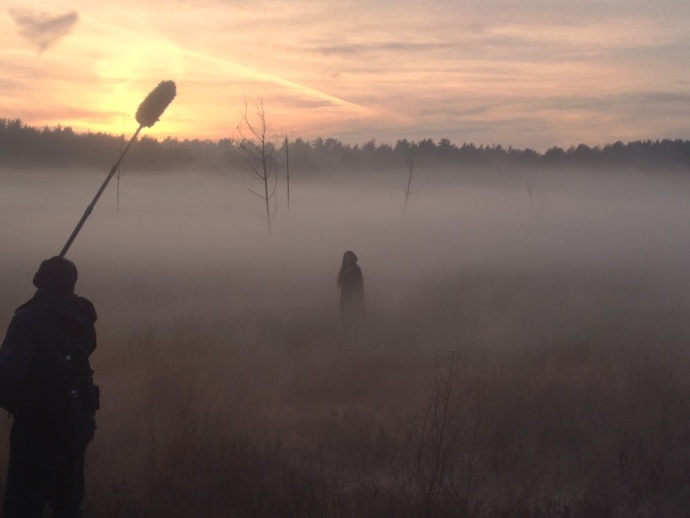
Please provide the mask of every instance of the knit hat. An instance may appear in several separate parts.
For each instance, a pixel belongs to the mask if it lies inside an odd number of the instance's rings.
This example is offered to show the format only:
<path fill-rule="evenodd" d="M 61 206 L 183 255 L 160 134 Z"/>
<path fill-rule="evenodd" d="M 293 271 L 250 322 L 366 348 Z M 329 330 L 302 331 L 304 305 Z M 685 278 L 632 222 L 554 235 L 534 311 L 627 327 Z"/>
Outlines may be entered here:
<path fill-rule="evenodd" d="M 42 262 L 33 279 L 33 285 L 42 290 L 58 292 L 73 292 L 78 276 L 78 272 L 74 263 L 69 260 L 58 256 L 56 256 Z"/>

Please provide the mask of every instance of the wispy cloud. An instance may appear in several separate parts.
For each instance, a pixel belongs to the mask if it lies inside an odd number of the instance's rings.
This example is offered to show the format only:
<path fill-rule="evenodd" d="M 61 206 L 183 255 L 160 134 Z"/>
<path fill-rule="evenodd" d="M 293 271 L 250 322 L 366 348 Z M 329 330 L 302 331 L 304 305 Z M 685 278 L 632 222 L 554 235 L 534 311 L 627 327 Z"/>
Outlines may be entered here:
<path fill-rule="evenodd" d="M 329 136 L 355 141 L 436 138 L 547 148 L 552 145 L 669 135 L 690 139 L 686 96 L 690 83 L 690 71 L 685 65 L 690 47 L 690 3 L 685 0 L 585 0 L 567 3 L 548 0 L 433 0 L 337 0 L 258 0 L 250 2 L 223 0 L 120 0 L 116 2 L 71 1 L 69 13 L 36 0 L 8 0 L 10 16 L 0 17 L 0 30 L 6 37 L 0 50 L 0 66 L 7 76 L 0 88 L 0 112 L 36 124 L 69 124 L 80 130 L 120 131 L 122 111 L 132 109 L 152 85 L 165 78 L 177 80 L 180 98 L 155 131 L 176 136 L 205 137 L 226 136 L 234 127 L 244 99 L 264 101 L 273 123 L 304 137 Z M 28 113 L 39 105 L 46 105 L 39 118 Z M 93 114 L 79 116 L 81 106 L 94 110 Z M 47 52 L 31 59 L 31 48 Z M 108 126 L 106 114 L 116 114 Z"/>
<path fill-rule="evenodd" d="M 67 35 L 71 32 L 78 21 L 79 17 L 77 12 L 72 11 L 59 15 L 53 15 L 43 12 L 15 8 L 8 11 L 15 22 L 21 35 L 28 41 L 37 48 L 39 53 L 44 51 L 61 38 Z"/>

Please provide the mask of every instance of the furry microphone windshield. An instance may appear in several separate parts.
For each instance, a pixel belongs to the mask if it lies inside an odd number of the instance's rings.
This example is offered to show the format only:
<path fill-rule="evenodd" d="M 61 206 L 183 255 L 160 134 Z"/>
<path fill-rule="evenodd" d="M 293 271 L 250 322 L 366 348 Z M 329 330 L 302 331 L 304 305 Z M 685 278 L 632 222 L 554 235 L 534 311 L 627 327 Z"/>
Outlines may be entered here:
<path fill-rule="evenodd" d="M 173 81 L 167 80 L 159 83 L 140 104 L 136 113 L 136 120 L 141 126 L 150 127 L 155 124 L 168 106 L 176 96 L 176 86 Z"/>

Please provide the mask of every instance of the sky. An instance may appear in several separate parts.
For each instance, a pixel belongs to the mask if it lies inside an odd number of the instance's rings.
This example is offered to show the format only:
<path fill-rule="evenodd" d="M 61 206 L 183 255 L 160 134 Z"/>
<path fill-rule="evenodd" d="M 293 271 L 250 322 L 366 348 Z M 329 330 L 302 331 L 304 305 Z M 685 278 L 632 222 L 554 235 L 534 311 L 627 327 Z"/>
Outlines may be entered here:
<path fill-rule="evenodd" d="M 178 95 L 157 124 L 143 133 L 159 138 L 200 139 L 238 138 L 237 126 L 245 110 L 251 119 L 262 104 L 272 136 L 307 139 L 333 137 L 350 144 L 369 142 L 394 144 L 399 139 L 449 138 L 455 144 L 499 145 L 543 151 L 553 146 L 600 145 L 617 141 L 690 137 L 690 3 L 686 0 L 250 0 L 79 0 L 43 2 L 9 0 L 0 2 L 0 118 L 19 119 L 32 126 L 71 126 L 74 130 L 131 135 L 136 129 L 135 113 L 140 102 L 162 80 L 175 80 Z"/>

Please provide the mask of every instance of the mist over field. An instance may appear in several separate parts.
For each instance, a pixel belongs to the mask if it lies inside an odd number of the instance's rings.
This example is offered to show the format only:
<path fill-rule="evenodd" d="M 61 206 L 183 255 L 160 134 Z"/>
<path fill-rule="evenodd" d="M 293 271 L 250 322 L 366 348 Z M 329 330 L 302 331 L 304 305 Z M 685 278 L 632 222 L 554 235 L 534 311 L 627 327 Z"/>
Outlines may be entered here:
<path fill-rule="evenodd" d="M 524 504 L 534 516 L 586 516 L 572 509 L 604 508 L 613 501 L 621 517 L 635 505 L 627 496 L 633 486 L 650 488 L 646 508 L 681 517 L 656 499 L 663 487 L 687 480 L 690 464 L 679 449 L 686 449 L 690 288 L 690 178 L 670 174 L 501 171 L 415 172 L 412 198 L 404 204 L 405 170 L 398 175 L 372 172 L 323 178 L 293 176 L 289 211 L 281 177 L 271 234 L 258 214 L 262 201 L 247 190 L 259 188 L 247 174 L 126 172 L 120 182 L 119 210 L 114 178 L 67 254 L 80 270 L 77 292 L 96 303 L 100 341 L 93 362 L 103 395 L 97 438 L 89 450 L 90 504 L 98 516 L 144 516 L 190 505 L 184 516 L 213 516 L 195 497 L 220 517 L 229 506 L 240 516 L 282 516 L 262 506 L 282 491 L 293 495 L 291 516 L 335 516 L 336 501 L 310 500 L 311 483 L 298 477 L 288 492 L 286 478 L 253 486 L 251 453 L 238 460 L 238 436 L 281 445 L 260 458 L 270 472 L 308 466 L 335 484 L 328 497 L 367 482 L 393 490 L 410 516 L 480 516 L 480 502 L 517 514 Z M 4 328 L 15 307 L 33 295 L 32 276 L 41 260 L 57 255 L 106 175 L 95 172 L 0 172 L 0 238 L 4 245 L 0 321 Z M 345 250 L 355 250 L 364 275 L 368 327 L 358 345 L 346 342 L 338 325 L 337 273 Z M 445 388 L 460 395 L 444 476 L 431 476 L 424 452 L 432 441 L 426 419 Z M 360 490 L 349 502 L 371 502 L 371 510 L 337 508 L 341 516 L 404 516 L 393 502 Z M 225 463 L 197 466 L 194 460 L 208 455 Z M 184 502 L 156 497 L 173 491 L 188 496 Z M 477 513 L 455 512 L 459 503 L 476 505 Z M 688 492 L 672 493 L 680 510 Z M 245 465 L 243 474 L 228 475 L 236 465 Z M 463 480 L 464 492 L 456 492 L 455 480 Z"/>
<path fill-rule="evenodd" d="M 248 175 L 128 173 L 121 178 L 118 211 L 114 178 L 68 253 L 80 269 L 79 291 L 94 299 L 103 314 L 103 324 L 137 315 L 177 317 L 191 311 L 218 316 L 230 311 L 270 309 L 279 313 L 310 312 L 333 316 L 338 312 L 335 278 L 343 252 L 350 249 L 358 253 L 365 280 L 369 312 L 425 310 L 426 302 L 449 296 L 437 309 L 458 314 L 485 312 L 487 331 L 519 314 L 516 333 L 550 330 L 553 318 L 590 326 L 598 311 L 674 312 L 685 308 L 690 272 L 685 266 L 690 258 L 689 180 L 676 175 L 634 176 L 629 174 L 547 173 L 458 174 L 455 179 L 420 171 L 415 179 L 407 210 L 403 211 L 405 174 L 398 176 L 372 174 L 334 180 L 294 180 L 289 213 L 283 184 L 278 186 L 277 207 L 270 237 L 265 223 L 258 214 L 262 202 L 247 189 L 257 187 Z M 6 317 L 18 303 L 32 294 L 31 277 L 41 259 L 57 254 L 105 177 L 97 173 L 50 172 L 2 174 L 0 239 L 5 241 L 2 313 Z M 641 315 L 628 315 L 631 322 Z"/>

